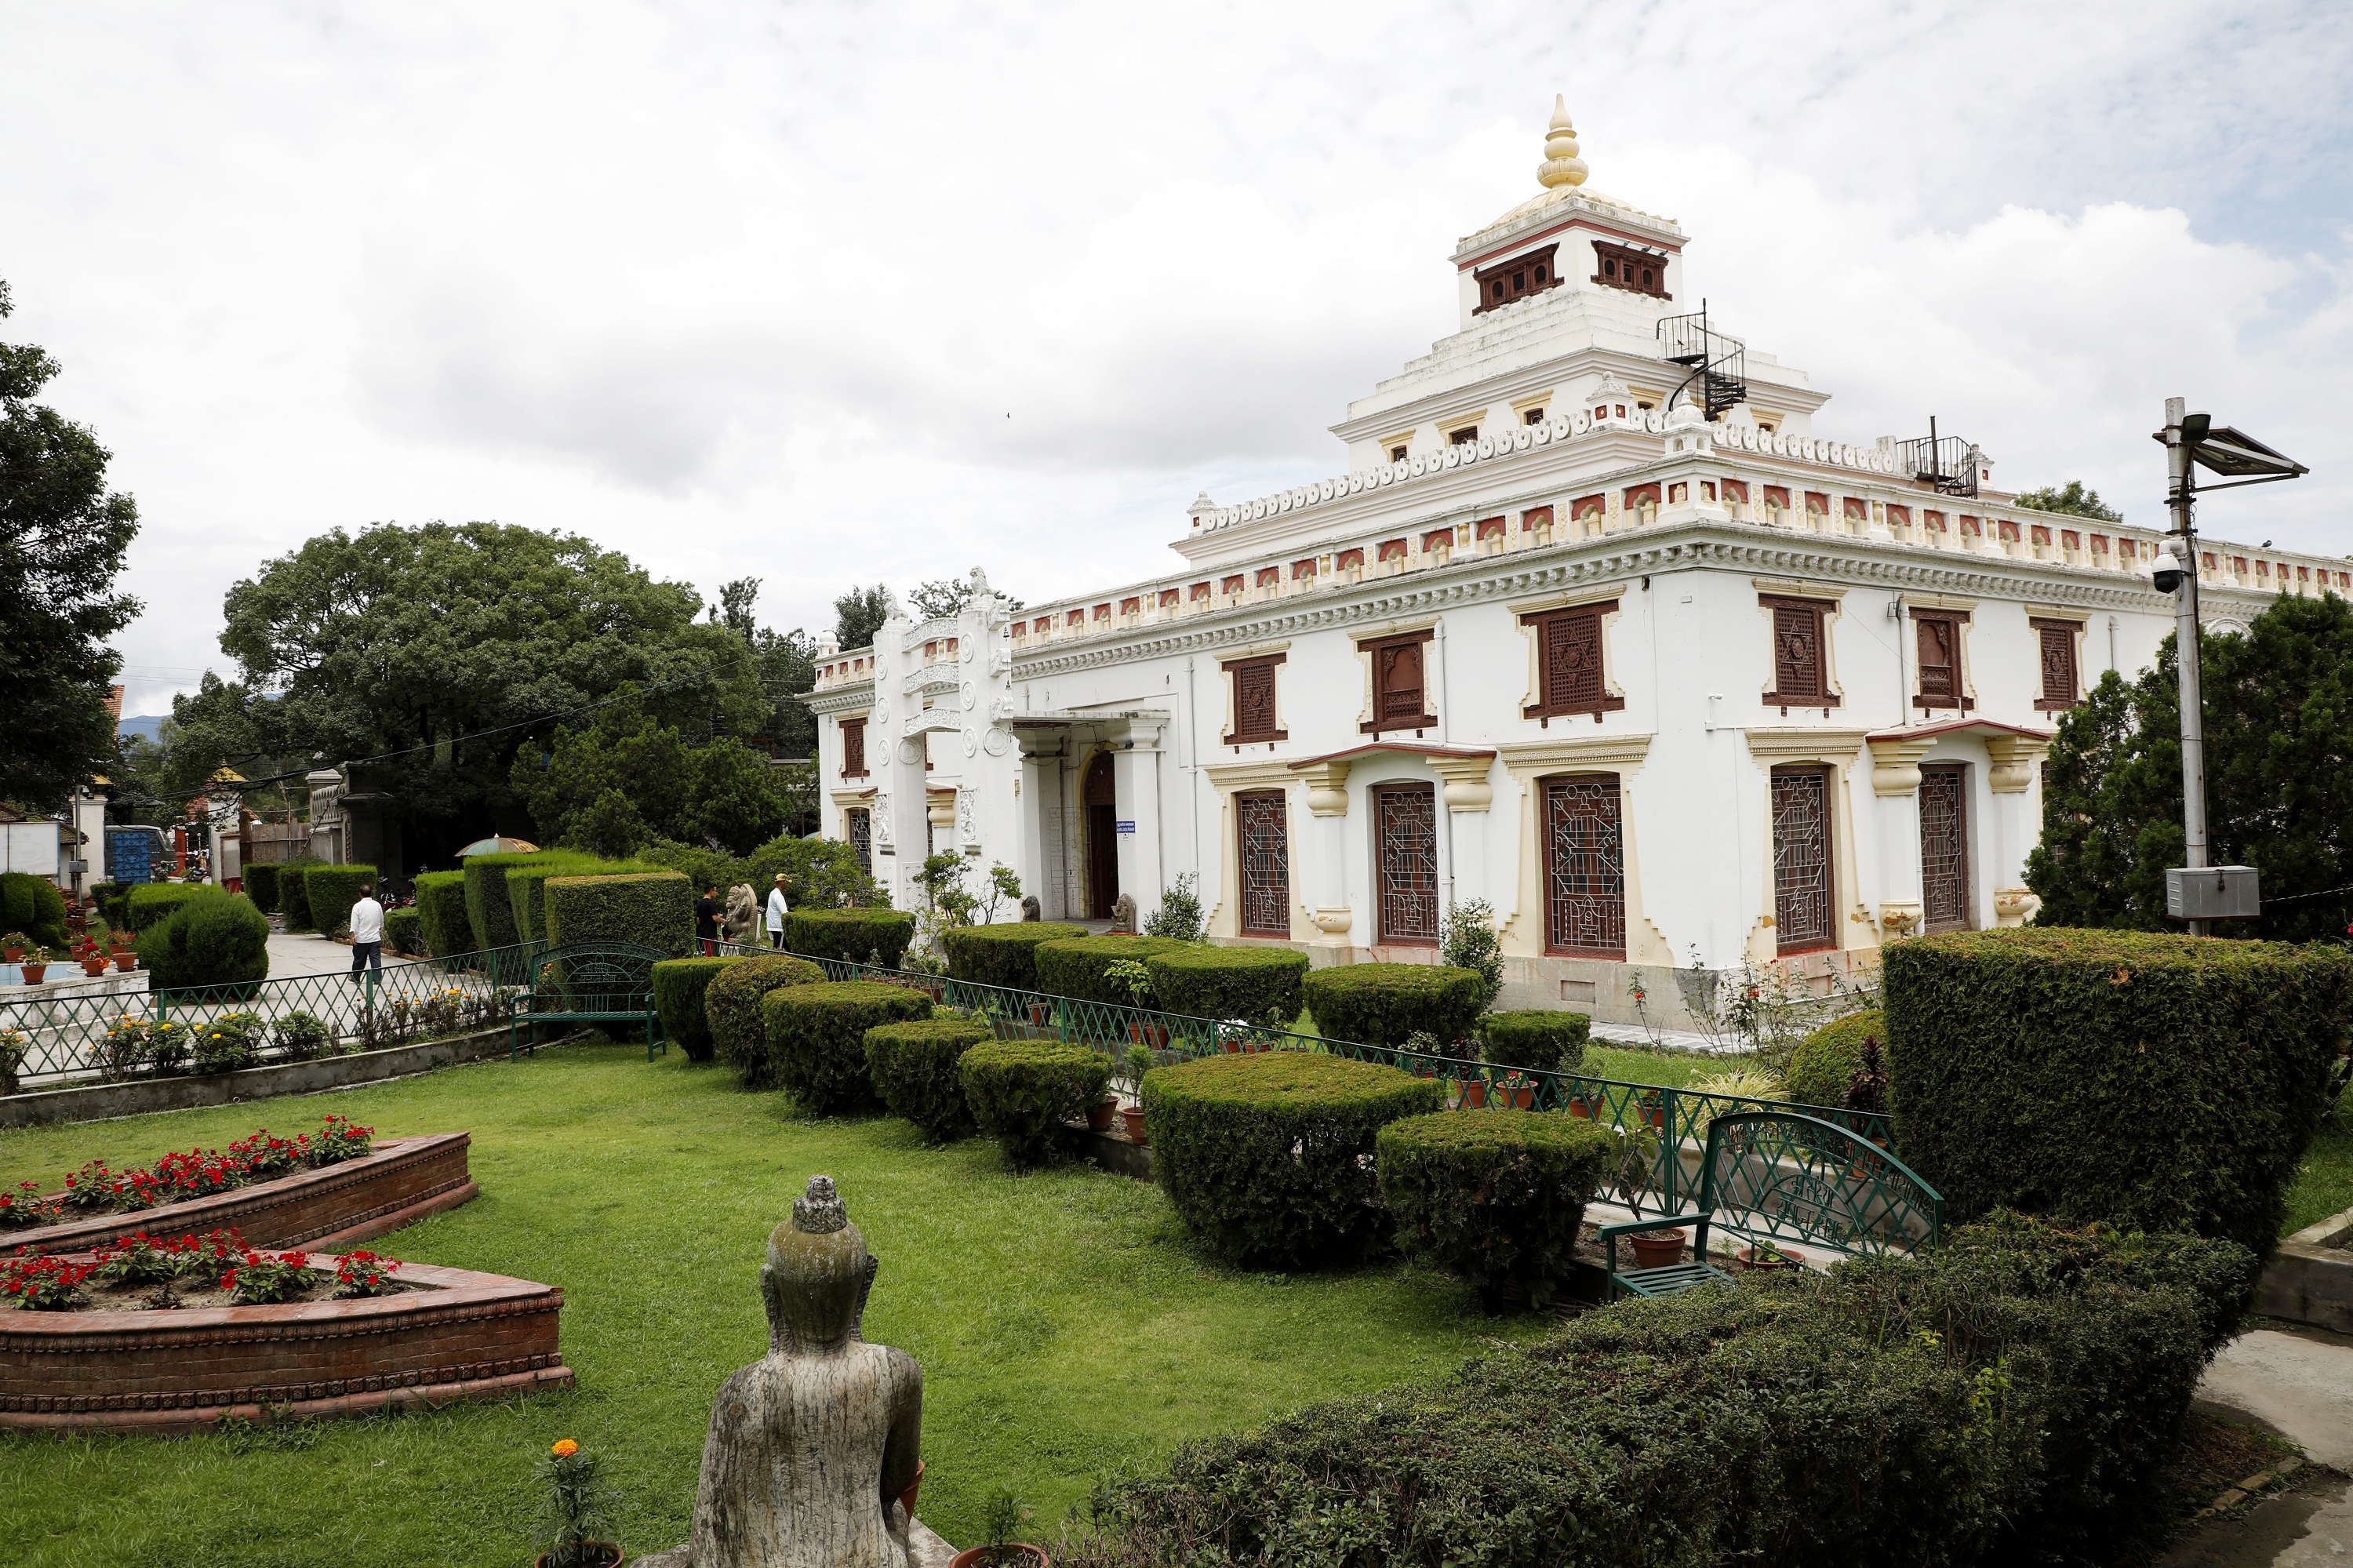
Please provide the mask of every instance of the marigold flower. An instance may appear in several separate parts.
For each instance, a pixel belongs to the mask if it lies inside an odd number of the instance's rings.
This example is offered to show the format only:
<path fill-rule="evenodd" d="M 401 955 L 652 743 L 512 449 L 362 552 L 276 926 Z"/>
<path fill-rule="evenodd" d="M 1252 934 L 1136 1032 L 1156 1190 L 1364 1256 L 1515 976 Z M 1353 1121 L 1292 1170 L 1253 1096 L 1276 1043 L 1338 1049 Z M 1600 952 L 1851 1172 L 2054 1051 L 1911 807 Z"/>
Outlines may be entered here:
<path fill-rule="evenodd" d="M 578 1444 L 574 1440 L 567 1438 L 559 1441 L 553 1445 L 551 1450 L 552 1454 L 558 1457 L 570 1457 L 578 1451 Z"/>

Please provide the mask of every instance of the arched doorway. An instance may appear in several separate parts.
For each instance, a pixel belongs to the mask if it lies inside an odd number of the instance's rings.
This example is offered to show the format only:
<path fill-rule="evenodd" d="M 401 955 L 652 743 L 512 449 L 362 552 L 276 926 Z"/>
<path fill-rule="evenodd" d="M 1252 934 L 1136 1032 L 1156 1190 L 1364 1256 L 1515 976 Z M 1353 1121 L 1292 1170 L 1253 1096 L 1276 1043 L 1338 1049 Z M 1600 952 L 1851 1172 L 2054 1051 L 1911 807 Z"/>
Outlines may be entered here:
<path fill-rule="evenodd" d="M 1109 752 L 1098 752 L 1088 763 L 1082 785 L 1087 847 L 1088 889 L 1087 910 L 1090 918 L 1111 918 L 1113 903 L 1120 895 L 1115 836 L 1117 825 L 1113 760 Z"/>

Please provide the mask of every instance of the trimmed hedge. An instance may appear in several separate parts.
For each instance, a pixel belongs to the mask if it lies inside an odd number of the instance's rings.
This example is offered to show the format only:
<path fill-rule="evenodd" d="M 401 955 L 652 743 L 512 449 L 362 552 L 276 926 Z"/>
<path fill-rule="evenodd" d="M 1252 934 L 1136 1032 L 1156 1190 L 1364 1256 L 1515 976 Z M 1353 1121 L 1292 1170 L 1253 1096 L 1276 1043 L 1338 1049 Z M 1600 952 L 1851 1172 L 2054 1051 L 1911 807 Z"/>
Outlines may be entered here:
<path fill-rule="evenodd" d="M 1526 1010 L 1482 1014 L 1474 1022 L 1474 1033 L 1482 1046 L 1482 1059 L 1490 1065 L 1514 1068 L 1575 1074 L 1581 1069 L 1590 1036 L 1590 1017 L 1582 1013 L 1554 1010 Z"/>
<path fill-rule="evenodd" d="M 407 956 L 427 957 L 423 941 L 420 914 L 413 907 L 391 908 L 385 912 L 384 927 L 385 947 L 392 952 Z"/>
<path fill-rule="evenodd" d="M 306 856 L 281 865 L 279 885 L 279 912 L 284 918 L 286 929 L 290 932 L 305 932 L 313 929 L 312 913 L 308 900 L 306 873 L 311 866 L 322 863 L 314 857 Z"/>
<path fill-rule="evenodd" d="M 1141 1091 L 1159 1181 L 1193 1234 L 1222 1255 L 1246 1265 L 1285 1268 L 1361 1256 L 1387 1236 L 1387 1216 L 1372 1204 L 1377 1181 L 1366 1165 L 1380 1127 L 1405 1117 L 1444 1108 L 1444 1085 L 1386 1066 L 1319 1054 L 1277 1051 L 1203 1058 L 1146 1073 Z"/>
<path fill-rule="evenodd" d="M 659 960 L 650 968 L 653 999 L 666 1038 L 678 1043 L 691 1063 L 702 1064 L 713 1060 L 714 1051 L 705 1004 L 707 990 L 716 976 L 737 959 L 697 957 Z"/>
<path fill-rule="evenodd" d="M 718 1062 L 739 1072 L 745 1089 L 772 1089 L 778 1081 L 767 1047 L 761 1000 L 769 990 L 821 982 L 826 976 L 816 963 L 781 954 L 734 958 L 706 985 L 703 999 L 707 1027 Z"/>
<path fill-rule="evenodd" d="M 1389 1122 L 1377 1135 L 1378 1185 L 1404 1251 L 1458 1277 L 1478 1293 L 1483 1309 L 1496 1313 L 1507 1299 L 1542 1309 L 1574 1276 L 1576 1247 L 1587 1203 L 1599 1186 L 1618 1142 L 1610 1127 L 1546 1112 L 1493 1110 L 1483 1112 L 1440 1111 Z"/>
<path fill-rule="evenodd" d="M 1009 1165 L 1017 1171 L 1031 1170 L 1052 1160 L 1064 1143 L 1064 1121 L 1085 1115 L 1087 1107 L 1101 1097 L 1110 1076 L 1111 1058 L 1085 1046 L 1041 1041 L 993 1041 L 970 1047 L 960 1059 L 959 1071 L 973 1117 L 980 1130 L 997 1139 Z"/>
<path fill-rule="evenodd" d="M 2345 1038 L 2353 957 L 2345 949 L 2134 932 L 2027 928 L 1944 935 L 1893 945 L 1884 957 L 1885 1045 L 1896 1146 L 1906 1162 L 1944 1192 L 1949 1215 L 1963 1219 L 2002 1206 L 2231 1239 L 2266 1256 L 2277 1239 L 2287 1188 L 2324 1111 L 2323 1088 Z"/>
<path fill-rule="evenodd" d="M 943 933 L 942 940 L 952 977 L 962 980 L 1021 991 L 1038 991 L 1035 949 L 1042 942 L 1085 938 L 1084 927 L 1033 921 L 956 927 Z"/>
<path fill-rule="evenodd" d="M 904 986 L 878 981 L 820 981 L 773 990 L 765 994 L 761 1003 L 767 1054 L 780 1085 L 806 1109 L 818 1115 L 865 1108 L 876 1101 L 866 1059 L 864 1039 L 869 1030 L 889 1023 L 931 1017 L 934 1005 L 929 995 Z"/>
<path fill-rule="evenodd" d="M 357 900 L 361 885 L 376 883 L 376 867 L 365 864 L 340 863 L 306 867 L 300 873 L 311 918 L 320 933 L 332 937 L 346 934 L 349 928 L 349 912 Z"/>
<path fill-rule="evenodd" d="M 280 865 L 272 863 L 257 863 L 243 865 L 240 881 L 242 890 L 265 915 L 278 912 Z"/>
<path fill-rule="evenodd" d="M 1125 960 L 1146 962 L 1154 957 L 1190 949 L 1195 945 L 1176 939 L 1122 934 L 1050 941 L 1036 948 L 1037 990 L 1044 993 L 1119 1005 L 1135 1005 L 1135 999 L 1125 984 L 1107 979 L 1107 971 L 1113 964 Z"/>
<path fill-rule="evenodd" d="M 128 899 L 132 884 L 102 882 L 91 885 L 89 895 L 97 903 L 109 928 L 114 930 L 128 929 Z"/>
<path fill-rule="evenodd" d="M 1782 1077 L 1792 1101 L 1820 1107 L 1842 1107 L 1853 1078 L 1859 1069 L 1865 1038 L 1877 1038 L 1883 1047 L 1887 1040 L 1885 1015 L 1880 1009 L 1868 1009 L 1834 1019 L 1812 1031 L 1793 1050 Z"/>
<path fill-rule="evenodd" d="M 45 948 L 61 948 L 66 942 L 66 909 L 63 893 L 46 878 L 28 873 L 0 873 L 0 931 L 21 931 Z"/>
<path fill-rule="evenodd" d="M 248 898 L 210 885 L 197 885 L 190 889 L 194 895 L 181 902 L 160 923 L 149 925 L 137 942 L 139 966 L 149 972 L 151 989 L 157 991 L 211 986 L 244 985 L 268 978 L 269 920 Z"/>
<path fill-rule="evenodd" d="M 1401 1048 L 1414 1033 L 1427 1033 L 1445 1046 L 1468 1038 L 1488 999 L 1485 978 L 1476 970 L 1422 964 L 1368 963 L 1339 966 L 1312 971 L 1304 980 L 1305 994 L 1322 1036 L 1363 1044 Z"/>
<path fill-rule="evenodd" d="M 965 1052 L 994 1037 L 989 1028 L 957 1018 L 935 1017 L 878 1026 L 868 1031 L 863 1040 L 869 1072 L 875 1091 L 892 1113 L 914 1124 L 928 1143 L 944 1144 L 969 1136 L 976 1129 L 959 1066 Z"/>
<path fill-rule="evenodd" d="M 426 951 L 434 958 L 451 957 L 476 950 L 467 907 L 466 881 L 463 872 L 435 872 L 422 874 L 416 878 L 417 905 Z"/>
<path fill-rule="evenodd" d="M 1286 1028 L 1299 1017 L 1303 1004 L 1303 980 L 1309 969 L 1308 955 L 1285 948 L 1189 946 L 1180 950 L 1159 953 L 1145 959 L 1162 1009 L 1173 1012 L 1219 1020 L 1239 1019 L 1261 1027 Z"/>
<path fill-rule="evenodd" d="M 553 876 L 591 876 L 651 874 L 674 869 L 642 861 L 608 862 L 586 853 L 544 851 L 528 854 L 516 853 L 503 856 L 510 912 L 515 923 L 521 941 L 545 941 L 544 882 Z"/>
<path fill-rule="evenodd" d="M 1857 1259 L 1825 1276 L 1781 1271 L 1586 1314 L 1525 1349 L 1492 1343 L 1453 1374 L 1307 1406 L 1247 1433 L 1186 1445 L 1163 1474 L 1106 1489 L 1095 1509 L 1099 1534 L 1056 1551 L 1061 1568 L 1116 1568 L 1178 1562 L 1476 1563 L 1482 1568 L 1612 1568 L 1618 1564 L 1757 1563 L 1761 1568 L 1944 1568 L 1979 1562 L 2119 1561 L 2170 1527 L 2157 1485 L 2207 1359 L 2234 1332 L 2255 1269 L 2242 1248 L 2189 1238 L 2060 1231 L 2011 1216 L 1959 1231 L 1932 1254 Z"/>
<path fill-rule="evenodd" d="M 794 951 L 813 957 L 876 964 L 887 968 L 897 968 L 914 934 L 913 916 L 905 912 L 878 907 L 844 907 L 790 912 L 787 918 L 786 940 Z M 764 908 L 767 891 L 755 889 Z"/>
<path fill-rule="evenodd" d="M 219 890 L 205 884 L 145 883 L 132 885 L 128 903 L 129 928 L 135 933 L 142 933 L 160 927 L 183 906 L 206 892 Z M 39 931 L 29 931 L 39 940 Z"/>
<path fill-rule="evenodd" d="M 522 940 L 513 918 L 505 877 L 506 867 L 516 856 L 515 853 L 469 856 L 463 866 L 466 908 L 475 949 L 487 950 L 513 946 Z"/>
<path fill-rule="evenodd" d="M 543 882 L 547 942 L 551 948 L 594 941 L 619 941 L 650 948 L 676 958 L 695 952 L 693 909 L 694 895 L 690 879 L 674 872 L 639 874 L 549 877 Z"/>

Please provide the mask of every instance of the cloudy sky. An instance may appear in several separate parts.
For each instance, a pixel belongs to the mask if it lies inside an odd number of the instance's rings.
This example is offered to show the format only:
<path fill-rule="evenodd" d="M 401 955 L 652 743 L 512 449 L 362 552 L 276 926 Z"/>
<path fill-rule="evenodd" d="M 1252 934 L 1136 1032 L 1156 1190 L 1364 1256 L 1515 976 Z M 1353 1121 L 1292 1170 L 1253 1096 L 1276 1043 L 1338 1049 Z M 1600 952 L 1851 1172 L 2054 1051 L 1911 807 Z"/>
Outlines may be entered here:
<path fill-rule="evenodd" d="M 2209 503 L 2206 524 L 2245 540 L 2353 553 L 2344 376 L 2353 341 L 2352 18 L 2337 0 L 1855 4 L 1188 4 L 1184 6 L 706 3 L 0 3 L 0 266 L 19 307 L 0 338 L 41 343 L 66 363 L 50 400 L 99 431 L 144 518 L 129 579 L 148 608 L 124 638 L 130 712 L 161 712 L 218 653 L 222 592 L 325 528 L 481 518 L 581 532 L 707 594 L 733 576 L 765 577 L 764 620 L 818 627 L 844 587 L 988 568 L 997 585 L 1034 601 L 1163 570 L 1197 490 L 1229 503 L 1343 467 L 1327 427 L 1348 401 L 1453 327 L 1453 242 L 1531 193 L 1553 92 L 1567 91 L 1596 189 L 1683 221 L 1691 283 L 1724 324 L 1835 394 L 1816 429 L 1849 440 L 1921 431 L 1929 414 L 1994 452 L 2006 486 L 2085 478 L 2137 522 L 2158 522 L 2162 464 L 2147 435 L 2176 392 L 2311 463 L 2314 478 Z"/>

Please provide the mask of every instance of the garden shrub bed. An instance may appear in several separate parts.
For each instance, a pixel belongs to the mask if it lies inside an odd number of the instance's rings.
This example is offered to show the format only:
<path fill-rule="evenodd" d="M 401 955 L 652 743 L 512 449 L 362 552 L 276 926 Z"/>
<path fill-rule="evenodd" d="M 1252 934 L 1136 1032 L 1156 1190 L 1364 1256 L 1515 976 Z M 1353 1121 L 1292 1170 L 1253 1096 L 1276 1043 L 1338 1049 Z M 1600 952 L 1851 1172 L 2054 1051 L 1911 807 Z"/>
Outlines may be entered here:
<path fill-rule="evenodd" d="M 1590 1036 L 1590 1016 L 1567 1011 L 1527 1010 L 1482 1014 L 1475 1021 L 1474 1033 L 1481 1044 L 1482 1060 L 1491 1065 L 1575 1075 L 1581 1069 Z"/>
<path fill-rule="evenodd" d="M 786 940 L 794 951 L 813 958 L 873 964 L 887 968 L 897 968 L 914 935 L 913 916 L 906 912 L 879 907 L 849 907 L 792 911 L 787 917 Z"/>
<path fill-rule="evenodd" d="M 466 878 L 462 872 L 423 873 L 415 879 L 417 904 L 427 953 L 435 958 L 453 957 L 477 950 L 467 909 Z"/>
<path fill-rule="evenodd" d="M 2232 1239 L 2264 1255 L 2278 1237 L 2287 1192 L 2323 1113 L 2322 1087 L 2343 1043 L 2353 955 L 2344 949 L 2148 933 L 2032 928 L 1947 935 L 1894 944 L 1884 959 L 1885 1048 L 1896 1144 L 1907 1163 L 1945 1195 L 1948 1218 L 1964 1220 L 2000 1206 Z"/>
<path fill-rule="evenodd" d="M 1483 1309 L 1498 1312 L 1508 1300 L 1545 1308 L 1573 1277 L 1583 1213 L 1619 1144 L 1610 1128 L 1550 1112 L 1490 1110 L 1482 1112 L 1443 1111 L 1401 1118 L 1380 1128 L 1376 1139 L 1378 1186 L 1403 1250 L 1458 1277 L 1478 1293 Z"/>
<path fill-rule="evenodd" d="M 1783 1077 L 1791 1101 L 1822 1107 L 1842 1107 L 1861 1065 L 1864 1042 L 1873 1038 L 1886 1045 L 1887 1031 L 1884 1013 L 1879 1009 L 1865 1009 L 1828 1022 L 1807 1034 L 1791 1052 Z"/>
<path fill-rule="evenodd" d="M 2237 1329 L 2254 1260 L 2230 1242 L 2067 1230 L 2003 1213 L 1956 1234 L 1936 1253 L 1855 1260 L 1827 1276 L 1780 1271 L 1588 1314 L 1526 1350 L 1502 1344 L 1448 1378 L 1313 1405 L 1250 1433 L 1187 1445 L 1164 1474 L 1104 1488 L 1092 1509 L 1097 1533 L 1055 1552 L 1066 1568 L 1120 1568 L 1176 1561 L 1477 1563 L 1484 1568 L 1591 1568 L 1630 1563 L 1926 1568 L 1975 1562 L 2119 1560 L 2160 1517 L 2152 1498 L 2206 1362 Z"/>
<path fill-rule="evenodd" d="M 952 976 L 957 980 L 1014 990 L 1037 991 L 1036 947 L 1045 942 L 1085 938 L 1084 927 L 1038 921 L 1029 921 L 953 927 L 941 936 Z"/>
<path fill-rule="evenodd" d="M 241 890 L 266 914 L 277 913 L 278 907 L 280 865 L 269 863 L 253 863 L 243 865 L 240 880 Z"/>
<path fill-rule="evenodd" d="M 1405 1117 L 1445 1108 L 1445 1086 L 1390 1067 L 1303 1051 L 1208 1057 L 1150 1071 L 1143 1079 L 1142 1098 L 1160 1181 L 1188 1230 L 1220 1255 L 1245 1265 L 1286 1267 L 1361 1256 L 1388 1237 L 1388 1216 L 1372 1203 L 1378 1189 L 1367 1161 L 1381 1127 Z"/>
<path fill-rule="evenodd" d="M 546 939 L 551 948 L 598 941 L 622 942 L 652 948 L 670 957 L 683 957 L 694 951 L 694 895 L 689 878 L 674 872 L 551 876 L 543 881 Z"/>
<path fill-rule="evenodd" d="M 971 1135 L 976 1128 L 959 1065 L 964 1054 L 974 1046 L 995 1038 L 989 1027 L 956 1018 L 935 1017 L 880 1025 L 868 1031 L 863 1043 L 874 1091 L 893 1114 L 913 1124 L 929 1143 L 946 1143 Z"/>
<path fill-rule="evenodd" d="M 140 935 L 137 944 L 139 966 L 149 974 L 151 989 L 162 992 L 207 987 L 247 987 L 268 978 L 269 920 L 247 897 L 206 885 L 198 885 L 159 922 L 149 925 Z"/>
<path fill-rule="evenodd" d="M 330 937 L 349 936 L 349 912 L 359 898 L 362 886 L 376 883 L 376 867 L 368 864 L 337 863 L 305 867 L 299 874 L 303 881 L 306 903 L 318 931 Z"/>
<path fill-rule="evenodd" d="M 1048 942 L 1036 948 L 1037 989 L 1043 993 L 1117 1005 L 1136 1005 L 1136 999 L 1126 983 L 1109 978 L 1108 970 L 1122 961 L 1147 962 L 1155 956 L 1191 949 L 1197 945 L 1177 939 L 1127 934 L 1114 934 Z"/>
<path fill-rule="evenodd" d="M 421 916 L 413 906 L 386 909 L 384 927 L 384 940 L 387 952 L 419 958 L 428 956 L 423 938 Z"/>
<path fill-rule="evenodd" d="M 1180 950 L 1159 952 L 1145 959 L 1161 1010 L 1190 1016 L 1220 1020 L 1238 1019 L 1261 1027 L 1284 1028 L 1299 1017 L 1303 1002 L 1303 981 L 1310 964 L 1306 954 L 1284 948 L 1189 946 Z"/>
<path fill-rule="evenodd" d="M 137 933 L 142 933 L 163 923 L 185 904 L 201 895 L 216 891 L 208 884 L 176 884 L 150 883 L 135 885 L 131 890 L 128 902 L 129 928 Z"/>
<path fill-rule="evenodd" d="M 766 991 L 824 981 L 824 970 L 813 962 L 788 955 L 774 954 L 734 958 L 705 985 L 703 999 L 707 1024 L 717 1061 L 738 1071 L 747 1090 L 772 1088 L 777 1082 L 775 1062 L 769 1054 L 762 1002 Z"/>
<path fill-rule="evenodd" d="M 1397 1049 L 1417 1033 L 1433 1036 L 1442 1050 L 1469 1036 L 1488 999 L 1485 978 L 1476 970 L 1420 964 L 1369 963 L 1336 966 L 1312 971 L 1303 980 L 1305 995 L 1322 1036 Z"/>
<path fill-rule="evenodd" d="M 50 948 L 61 948 L 66 942 L 66 910 L 62 892 L 46 878 L 28 873 L 0 873 L 0 931 L 19 931 L 32 938 L 37 944 Z"/>
<path fill-rule="evenodd" d="M 821 1116 L 874 1105 L 876 1097 L 863 1044 L 868 1031 L 885 1024 L 931 1017 L 935 1004 L 928 994 L 905 987 L 880 981 L 824 981 L 768 991 L 760 1001 L 768 1057 L 777 1082 L 805 1108 Z"/>
<path fill-rule="evenodd" d="M 466 909 L 474 948 L 489 951 L 515 945 L 520 939 L 512 909 L 506 882 L 505 870 L 519 855 L 515 853 L 468 856 L 462 871 Z"/>
<path fill-rule="evenodd" d="M 502 1396 L 571 1384 L 558 1345 L 559 1288 L 470 1270 L 408 1264 L 398 1277 L 407 1288 L 385 1296 L 267 1305 L 78 1312 L 19 1311 L 0 1314 L 0 1427 L 92 1431 L 194 1432 L 232 1414 L 252 1421 L 348 1416 L 408 1404 L 429 1408 L 456 1398 Z M 331 1268 L 342 1259 L 321 1255 L 311 1263 Z"/>
<path fill-rule="evenodd" d="M 714 1050 L 705 1003 L 707 990 L 717 975 L 732 964 L 746 961 L 739 959 L 691 957 L 657 961 L 650 969 L 654 1003 L 666 1038 L 678 1043 L 689 1059 L 699 1064 L 712 1061 Z"/>
<path fill-rule="evenodd" d="M 1110 1076 L 1112 1059 L 1086 1046 L 1043 1041 L 992 1041 L 972 1046 L 960 1058 L 959 1070 L 974 1119 L 980 1131 L 996 1139 L 1014 1171 L 1029 1171 L 1051 1160 L 1061 1149 L 1065 1121 L 1084 1117 L 1087 1107 L 1100 1098 Z"/>

